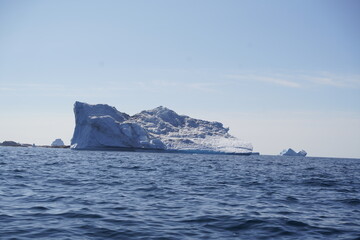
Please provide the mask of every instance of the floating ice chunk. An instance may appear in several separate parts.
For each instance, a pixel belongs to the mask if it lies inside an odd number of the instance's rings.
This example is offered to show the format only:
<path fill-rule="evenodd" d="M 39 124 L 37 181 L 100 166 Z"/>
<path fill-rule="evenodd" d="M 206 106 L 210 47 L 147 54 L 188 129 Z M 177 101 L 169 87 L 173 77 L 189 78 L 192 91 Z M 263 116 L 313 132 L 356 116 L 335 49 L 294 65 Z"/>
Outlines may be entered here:
<path fill-rule="evenodd" d="M 63 141 L 59 138 L 60 139 L 56 139 L 52 142 L 51 146 L 55 147 L 64 146 L 65 145 Z"/>
<path fill-rule="evenodd" d="M 297 153 L 292 149 L 290 148 L 288 149 L 284 149 L 280 154 L 280 155 L 287 156 L 300 156 L 305 157 L 307 154 L 308 153 L 304 150 L 302 150 Z"/>

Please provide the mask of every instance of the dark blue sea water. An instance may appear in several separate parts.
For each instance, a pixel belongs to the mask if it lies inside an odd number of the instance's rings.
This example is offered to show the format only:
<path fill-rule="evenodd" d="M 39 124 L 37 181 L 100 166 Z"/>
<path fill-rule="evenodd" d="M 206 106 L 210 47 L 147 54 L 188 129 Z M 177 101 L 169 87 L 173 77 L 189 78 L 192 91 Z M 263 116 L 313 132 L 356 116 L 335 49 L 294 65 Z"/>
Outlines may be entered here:
<path fill-rule="evenodd" d="M 0 147 L 0 239 L 360 239 L 360 159 L 344 159 L 261 156 L 197 155 L 187 154 L 73 151 L 66 149 L 20 148 Z"/>

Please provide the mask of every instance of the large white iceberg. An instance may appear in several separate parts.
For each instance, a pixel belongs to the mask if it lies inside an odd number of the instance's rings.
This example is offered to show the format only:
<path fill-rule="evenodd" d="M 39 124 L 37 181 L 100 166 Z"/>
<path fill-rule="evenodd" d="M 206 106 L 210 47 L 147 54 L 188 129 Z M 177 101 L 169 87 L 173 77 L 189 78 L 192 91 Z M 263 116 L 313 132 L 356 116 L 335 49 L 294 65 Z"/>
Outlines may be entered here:
<path fill-rule="evenodd" d="M 113 107 L 103 104 L 91 105 L 86 103 L 76 102 L 74 105 L 75 121 L 76 125 L 71 143 L 71 149 L 95 149 L 104 150 L 108 149 L 121 150 L 147 150 L 176 151 L 203 153 L 217 153 L 250 154 L 252 151 L 252 145 L 242 141 L 232 136 L 228 133 L 229 129 L 224 127 L 221 123 L 201 120 L 178 114 L 170 109 L 161 106 L 151 110 L 143 111 L 132 116 L 125 113 L 120 112 Z"/>

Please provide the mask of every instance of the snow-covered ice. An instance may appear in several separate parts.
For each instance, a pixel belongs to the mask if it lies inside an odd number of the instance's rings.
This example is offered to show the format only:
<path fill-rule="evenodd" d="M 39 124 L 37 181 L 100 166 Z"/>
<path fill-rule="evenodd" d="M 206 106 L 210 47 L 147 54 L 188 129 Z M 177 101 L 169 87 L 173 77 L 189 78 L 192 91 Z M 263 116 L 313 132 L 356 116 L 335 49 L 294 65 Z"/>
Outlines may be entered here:
<path fill-rule="evenodd" d="M 71 148 L 76 149 L 109 149 L 114 148 L 160 150 L 193 152 L 246 153 L 252 153 L 252 145 L 242 141 L 232 136 L 228 133 L 229 129 L 224 127 L 220 122 L 212 122 L 196 119 L 183 115 L 179 115 L 175 112 L 165 107 L 161 106 L 151 110 L 143 111 L 132 116 L 118 111 L 113 107 L 103 104 L 91 105 L 86 103 L 76 102 L 74 106 L 75 120 L 76 124 L 73 137 L 71 141 Z"/>

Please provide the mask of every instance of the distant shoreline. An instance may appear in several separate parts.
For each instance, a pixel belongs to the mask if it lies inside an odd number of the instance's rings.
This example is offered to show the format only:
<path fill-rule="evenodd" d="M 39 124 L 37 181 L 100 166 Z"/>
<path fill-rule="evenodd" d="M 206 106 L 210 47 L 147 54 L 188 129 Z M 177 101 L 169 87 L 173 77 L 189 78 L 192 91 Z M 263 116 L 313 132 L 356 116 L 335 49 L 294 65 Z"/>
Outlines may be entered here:
<path fill-rule="evenodd" d="M 62 148 L 67 149 L 65 148 L 70 148 L 70 145 L 58 146 L 42 145 L 28 144 L 24 144 L 18 143 L 11 141 L 5 141 L 5 143 L 0 143 L 0 146 L 5 147 L 33 147 L 50 148 Z"/>

